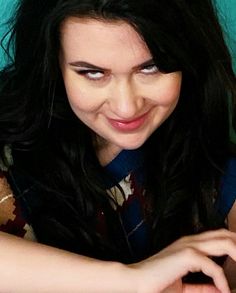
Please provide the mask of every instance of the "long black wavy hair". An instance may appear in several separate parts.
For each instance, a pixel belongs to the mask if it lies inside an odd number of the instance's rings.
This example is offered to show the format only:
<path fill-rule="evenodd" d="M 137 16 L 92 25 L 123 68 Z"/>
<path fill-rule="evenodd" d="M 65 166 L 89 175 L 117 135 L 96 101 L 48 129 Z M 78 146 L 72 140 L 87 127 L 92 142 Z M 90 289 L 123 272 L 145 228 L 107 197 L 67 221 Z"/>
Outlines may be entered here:
<path fill-rule="evenodd" d="M 10 33 L 10 47 L 13 52 L 13 61 L 0 72 L 0 141 L 2 152 L 2 160 L 6 161 L 3 150 L 5 145 L 11 145 L 14 163 L 12 167 L 35 183 L 36 190 L 31 194 L 40 198 L 42 205 L 32 212 L 31 218 L 38 240 L 42 242 L 69 250 L 104 259 L 111 259 L 129 262 L 133 261 L 128 252 L 124 241 L 114 241 L 113 232 L 120 228 L 117 214 L 111 207 L 104 185 L 104 172 L 97 160 L 93 146 L 91 132 L 73 113 L 69 107 L 59 66 L 58 57 L 60 50 L 60 28 L 64 20 L 71 16 L 113 21 L 121 20 L 130 24 L 140 35 L 146 43 L 156 63 L 162 72 L 182 71 L 183 77 L 180 99 L 175 111 L 153 134 L 143 146 L 146 178 L 145 184 L 148 215 L 152 237 L 148 255 L 159 250 L 180 236 L 212 228 L 216 228 L 222 224 L 214 208 L 213 202 L 217 195 L 219 181 L 230 153 L 229 148 L 229 126 L 236 98 L 235 79 L 231 64 L 231 58 L 224 40 L 211 0 L 20 0 Z M 96 225 L 99 211 L 103 211 L 107 224 L 108 234 L 107 238 L 97 232 Z"/>

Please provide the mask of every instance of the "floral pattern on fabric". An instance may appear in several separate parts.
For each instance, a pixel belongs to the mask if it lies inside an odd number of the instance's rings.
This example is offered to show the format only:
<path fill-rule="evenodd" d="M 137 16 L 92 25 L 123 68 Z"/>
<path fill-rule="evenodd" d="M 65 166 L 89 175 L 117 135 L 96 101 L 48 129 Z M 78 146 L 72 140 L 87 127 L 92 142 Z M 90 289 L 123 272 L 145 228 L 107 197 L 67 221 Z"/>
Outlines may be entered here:
<path fill-rule="evenodd" d="M 113 186 L 108 184 L 109 188 L 107 190 L 108 195 L 111 197 L 111 204 L 119 215 L 122 227 L 130 250 L 135 260 L 136 259 L 140 259 L 147 254 L 149 246 L 149 228 L 145 218 L 144 208 L 145 204 L 145 191 L 143 187 L 143 163 L 142 152 L 139 150 L 128 151 L 124 150 L 109 164 L 105 167 L 107 171 L 114 179 Z"/>
<path fill-rule="evenodd" d="M 3 172 L 0 172 L 0 231 L 4 232 L 27 239 L 32 241 L 36 241 L 36 239 L 32 228 L 25 220 L 21 212 L 20 206 L 18 202 L 14 196 L 10 186 L 8 183 L 6 178 Z"/>

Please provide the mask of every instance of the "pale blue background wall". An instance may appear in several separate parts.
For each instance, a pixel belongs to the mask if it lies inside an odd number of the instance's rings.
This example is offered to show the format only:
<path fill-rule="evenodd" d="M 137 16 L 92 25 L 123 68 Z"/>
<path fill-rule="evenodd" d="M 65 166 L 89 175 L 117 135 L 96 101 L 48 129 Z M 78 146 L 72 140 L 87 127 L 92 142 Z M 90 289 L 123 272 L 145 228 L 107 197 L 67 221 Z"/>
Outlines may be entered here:
<path fill-rule="evenodd" d="M 234 67 L 236 71 L 236 0 L 216 0 L 216 3 L 218 11 L 219 16 L 224 29 L 226 38 L 228 42 L 228 45 L 232 53 L 234 63 Z"/>
<path fill-rule="evenodd" d="M 7 25 L 6 23 L 12 14 L 12 13 L 14 10 L 18 0 L 0 0 L 0 38 L 1 40 L 4 34 L 7 30 Z M 0 67 L 4 66 L 3 65 L 6 61 L 6 57 L 1 47 L 0 50 Z"/>

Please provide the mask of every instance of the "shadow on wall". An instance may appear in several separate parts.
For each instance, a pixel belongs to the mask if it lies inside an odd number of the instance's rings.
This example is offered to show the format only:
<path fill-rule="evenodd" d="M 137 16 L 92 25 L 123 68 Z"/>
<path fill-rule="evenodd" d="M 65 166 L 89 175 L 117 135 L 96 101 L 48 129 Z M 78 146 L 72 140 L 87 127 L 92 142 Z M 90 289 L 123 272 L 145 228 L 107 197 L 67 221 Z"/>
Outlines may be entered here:
<path fill-rule="evenodd" d="M 236 72 L 236 0 L 215 0 L 216 5 L 219 17 L 225 33 L 225 37 L 229 48 L 231 52 L 233 60 L 235 72 Z"/>
<path fill-rule="evenodd" d="M 218 13 L 220 20 L 224 30 L 225 34 L 226 41 L 231 52 L 235 73 L 236 71 L 236 0 L 215 0 Z M 234 131 L 232 125 L 230 129 L 230 135 L 231 139 L 235 144 L 236 142 L 236 132 Z"/>

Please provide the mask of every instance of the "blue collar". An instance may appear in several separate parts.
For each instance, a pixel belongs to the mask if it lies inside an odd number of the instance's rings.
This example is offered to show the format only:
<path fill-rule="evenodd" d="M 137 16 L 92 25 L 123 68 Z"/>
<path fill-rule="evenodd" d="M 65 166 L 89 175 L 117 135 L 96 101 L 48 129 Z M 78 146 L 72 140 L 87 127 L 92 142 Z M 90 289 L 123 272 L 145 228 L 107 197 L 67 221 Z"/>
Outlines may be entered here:
<path fill-rule="evenodd" d="M 140 148 L 139 149 L 133 150 L 123 150 L 107 165 L 104 168 L 107 173 L 111 175 L 115 182 L 119 183 L 122 179 L 126 177 L 132 170 L 135 170 L 143 166 L 144 161 L 143 152 Z M 114 182 L 109 184 L 111 188 L 114 184 Z"/>

